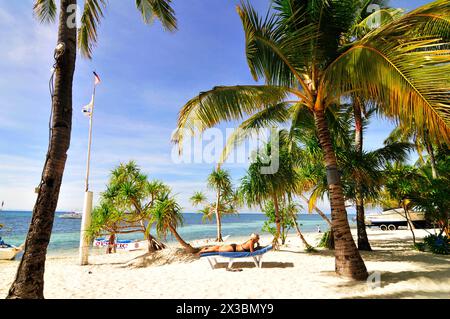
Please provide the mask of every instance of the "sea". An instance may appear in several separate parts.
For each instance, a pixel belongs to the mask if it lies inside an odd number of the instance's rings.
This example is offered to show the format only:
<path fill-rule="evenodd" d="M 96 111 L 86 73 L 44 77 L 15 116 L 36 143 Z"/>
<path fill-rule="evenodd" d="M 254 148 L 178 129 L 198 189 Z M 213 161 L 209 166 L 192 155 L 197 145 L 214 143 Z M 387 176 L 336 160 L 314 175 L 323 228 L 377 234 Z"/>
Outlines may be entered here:
<path fill-rule="evenodd" d="M 68 252 L 77 250 L 79 243 L 81 219 L 66 219 L 60 217 L 66 212 L 57 212 L 55 219 L 50 243 L 48 249 L 48 254 L 58 254 L 63 251 Z M 6 243 L 18 246 L 24 242 L 30 224 L 32 213 L 27 211 L 0 211 L 0 224 L 4 224 L 4 228 L 0 229 L 0 235 Z M 251 213 L 243 213 L 234 215 L 224 215 L 222 219 L 222 236 L 230 235 L 231 237 L 240 236 L 247 236 L 254 232 L 256 233 L 263 234 L 262 228 L 266 218 L 265 214 Z M 206 223 L 202 221 L 202 214 L 198 213 L 183 213 L 184 221 L 184 225 L 177 230 L 184 240 L 188 241 L 207 238 L 215 238 L 216 232 L 216 227 L 215 220 Z M 328 225 L 318 214 L 298 214 L 298 221 L 301 230 L 306 233 L 311 232 L 317 232 L 319 227 L 322 232 L 328 230 Z M 139 233 L 118 235 L 118 239 L 135 239 L 139 240 L 143 239 L 143 234 Z M 355 214 L 349 214 L 348 217 L 351 228 L 355 226 Z M 169 242 L 176 240 L 169 234 L 164 241 Z M 294 228 L 290 232 L 295 233 Z"/>

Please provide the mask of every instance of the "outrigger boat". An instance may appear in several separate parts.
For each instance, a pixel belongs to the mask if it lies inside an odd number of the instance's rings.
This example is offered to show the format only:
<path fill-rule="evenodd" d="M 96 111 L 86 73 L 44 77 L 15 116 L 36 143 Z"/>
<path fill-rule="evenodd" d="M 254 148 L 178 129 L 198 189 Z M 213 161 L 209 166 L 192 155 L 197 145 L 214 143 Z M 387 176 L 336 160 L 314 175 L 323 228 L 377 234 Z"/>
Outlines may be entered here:
<path fill-rule="evenodd" d="M 116 249 L 118 249 L 128 251 L 146 249 L 148 244 L 147 241 L 120 240 L 116 240 L 115 245 Z M 109 239 L 105 238 L 98 238 L 93 241 L 93 246 L 98 248 L 107 247 L 109 246 Z"/>
<path fill-rule="evenodd" d="M 5 243 L 0 236 L 0 260 L 13 260 L 23 249 L 24 244 L 18 247 L 11 245 Z"/>

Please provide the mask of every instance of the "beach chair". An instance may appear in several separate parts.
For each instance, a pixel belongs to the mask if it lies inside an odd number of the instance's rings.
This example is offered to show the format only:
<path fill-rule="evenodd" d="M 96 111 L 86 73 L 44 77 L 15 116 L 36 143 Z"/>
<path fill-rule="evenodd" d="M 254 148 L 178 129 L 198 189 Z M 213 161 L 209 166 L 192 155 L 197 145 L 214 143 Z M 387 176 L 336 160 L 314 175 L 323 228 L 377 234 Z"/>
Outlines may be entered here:
<path fill-rule="evenodd" d="M 252 258 L 254 263 L 257 268 L 262 268 L 262 259 L 264 254 L 272 249 L 272 245 L 267 246 L 259 248 L 253 252 L 218 252 L 204 253 L 199 256 L 202 257 L 206 257 L 212 269 L 214 270 L 217 263 L 217 257 L 220 257 L 229 259 L 228 263 L 228 267 L 230 270 L 232 266 L 235 259 L 246 258 Z"/>

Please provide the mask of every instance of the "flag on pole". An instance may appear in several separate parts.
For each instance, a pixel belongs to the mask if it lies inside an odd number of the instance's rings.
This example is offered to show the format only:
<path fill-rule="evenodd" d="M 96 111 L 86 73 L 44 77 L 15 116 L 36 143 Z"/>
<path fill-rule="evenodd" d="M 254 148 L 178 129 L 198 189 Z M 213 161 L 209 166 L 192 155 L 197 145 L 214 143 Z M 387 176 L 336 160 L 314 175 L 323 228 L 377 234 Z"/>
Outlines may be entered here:
<path fill-rule="evenodd" d="M 99 84 L 101 82 L 100 78 L 96 72 L 94 70 L 93 74 L 94 74 L 95 81 L 94 79 L 94 84 L 95 86 Z"/>
<path fill-rule="evenodd" d="M 94 102 L 93 97 L 92 98 L 89 104 L 83 107 L 82 110 L 83 114 L 88 117 L 90 117 L 92 113 L 92 110 Z"/>

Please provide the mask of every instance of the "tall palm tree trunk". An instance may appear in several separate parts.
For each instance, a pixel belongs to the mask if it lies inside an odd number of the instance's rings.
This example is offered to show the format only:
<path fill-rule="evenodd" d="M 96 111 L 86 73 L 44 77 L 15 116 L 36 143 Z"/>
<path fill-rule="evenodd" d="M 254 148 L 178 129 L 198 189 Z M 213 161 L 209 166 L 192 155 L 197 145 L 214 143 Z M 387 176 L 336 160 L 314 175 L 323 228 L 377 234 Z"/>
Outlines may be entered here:
<path fill-rule="evenodd" d="M 51 137 L 38 194 L 25 244 L 25 250 L 14 281 L 9 291 L 8 298 L 44 298 L 44 277 L 46 254 L 53 226 L 55 210 L 57 206 L 60 188 L 70 143 L 72 120 L 72 85 L 76 59 L 76 41 L 77 31 L 75 27 L 69 27 L 68 22 L 69 17 L 68 6 L 76 4 L 77 0 L 61 0 L 58 36 L 58 43 L 65 43 L 65 51 L 58 60 L 55 77 L 55 88 L 52 100 L 52 108 Z"/>
<path fill-rule="evenodd" d="M 276 194 L 274 194 L 273 197 L 274 207 L 275 213 L 276 233 L 274 237 L 273 242 L 274 248 L 278 248 L 278 241 L 280 237 L 281 231 L 281 224 L 280 220 L 279 207 L 278 198 Z"/>
<path fill-rule="evenodd" d="M 220 188 L 217 192 L 217 197 L 215 213 L 216 213 L 217 232 L 217 236 L 216 241 L 219 242 L 223 242 L 222 234 L 221 229 L 221 225 L 220 206 L 220 198 L 221 194 L 220 193 Z"/>
<path fill-rule="evenodd" d="M 335 249 L 335 269 L 338 274 L 358 280 L 365 280 L 368 275 L 367 270 L 353 239 L 348 222 L 341 180 L 338 172 L 336 156 L 333 149 L 332 142 L 328 126 L 323 109 L 315 110 L 315 120 L 320 142 L 324 155 L 327 172 L 327 179 L 331 206 L 332 226 L 334 235 Z"/>
<path fill-rule="evenodd" d="M 364 201 L 362 193 L 362 189 L 361 185 L 357 181 L 356 200 L 357 226 L 358 250 L 370 251 L 372 250 L 369 242 L 366 230 L 365 221 Z M 360 99 L 355 95 L 353 101 L 353 105 L 355 124 L 355 147 L 357 152 L 361 157 L 363 150 L 363 129 L 362 112 L 360 104 Z"/>
<path fill-rule="evenodd" d="M 176 228 L 172 226 L 169 226 L 169 230 L 170 230 L 172 234 L 184 249 L 189 253 L 194 253 L 198 252 L 198 249 L 193 247 L 182 239 L 182 238 L 176 230 Z"/>
<path fill-rule="evenodd" d="M 432 172 L 432 176 L 435 180 L 438 176 L 436 165 L 436 162 L 433 147 L 429 139 L 428 133 L 426 132 L 425 131 L 424 141 L 426 146 L 427 152 L 429 156 L 430 160 L 430 164 Z"/>
<path fill-rule="evenodd" d="M 415 227 L 410 217 L 409 211 L 407 206 L 402 200 L 402 205 L 405 213 L 405 217 L 407 221 L 408 228 L 409 228 L 412 234 L 413 242 L 414 246 L 416 244 L 416 240 L 414 231 L 415 229 Z"/>

